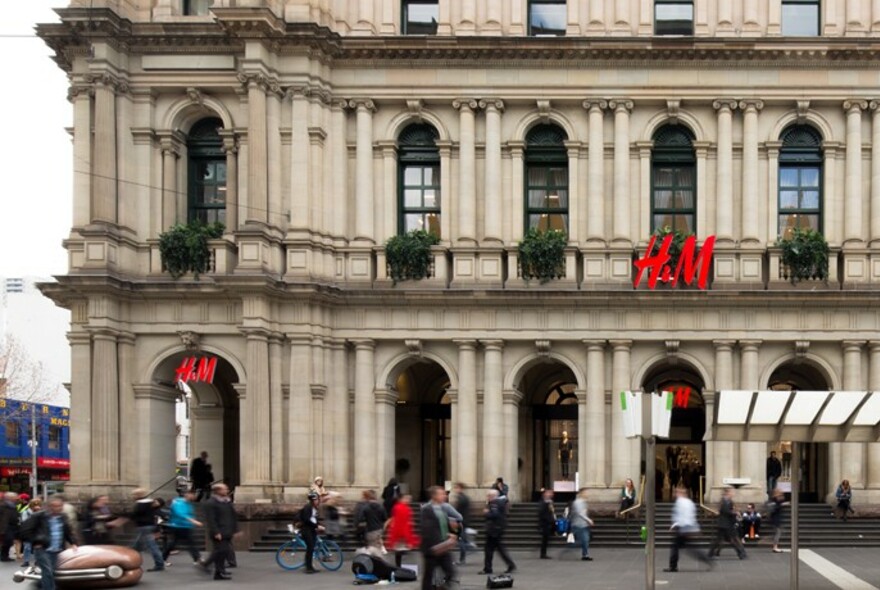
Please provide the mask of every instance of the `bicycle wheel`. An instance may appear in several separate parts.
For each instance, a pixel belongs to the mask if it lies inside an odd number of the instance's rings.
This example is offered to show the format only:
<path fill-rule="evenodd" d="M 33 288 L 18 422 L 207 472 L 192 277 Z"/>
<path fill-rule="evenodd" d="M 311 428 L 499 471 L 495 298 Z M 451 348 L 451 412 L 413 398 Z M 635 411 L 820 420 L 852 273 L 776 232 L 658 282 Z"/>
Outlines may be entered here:
<path fill-rule="evenodd" d="M 338 544 L 332 540 L 327 540 L 317 546 L 315 552 L 315 558 L 327 571 L 337 571 L 342 567 L 344 558 L 342 551 Z"/>
<path fill-rule="evenodd" d="M 290 571 L 303 567 L 305 560 L 305 542 L 299 538 L 295 538 L 281 545 L 276 552 L 276 561 L 281 568 Z"/>

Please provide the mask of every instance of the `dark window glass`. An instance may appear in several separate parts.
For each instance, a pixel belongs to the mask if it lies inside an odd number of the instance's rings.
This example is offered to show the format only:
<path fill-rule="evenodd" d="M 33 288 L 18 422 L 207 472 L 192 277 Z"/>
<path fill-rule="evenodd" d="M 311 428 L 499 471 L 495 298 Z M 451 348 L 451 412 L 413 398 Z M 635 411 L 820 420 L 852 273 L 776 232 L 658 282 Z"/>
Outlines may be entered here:
<path fill-rule="evenodd" d="M 693 31 L 694 11 L 693 2 L 681 0 L 674 1 L 658 0 L 655 3 L 655 35 L 676 35 L 693 36 Z"/>
<path fill-rule="evenodd" d="M 693 136 L 687 128 L 679 125 L 669 125 L 659 129 L 654 135 L 654 149 L 652 155 L 652 197 L 651 201 L 652 219 L 651 230 L 655 231 L 667 227 L 687 233 L 696 233 L 696 160 L 692 144 Z"/>
<path fill-rule="evenodd" d="M 795 228 L 822 230 L 822 169 L 821 136 L 814 128 L 804 125 L 795 125 L 785 130 L 781 137 L 783 145 L 780 151 L 778 181 L 778 233 L 783 238 L 789 237 Z"/>
<path fill-rule="evenodd" d="M 199 220 L 206 223 L 225 222 L 226 214 L 225 208 L 226 198 L 226 159 L 219 131 L 223 126 L 219 119 L 212 118 L 200 121 L 194 125 L 189 134 L 187 144 L 189 159 L 189 181 L 188 186 L 189 220 Z"/>
<path fill-rule="evenodd" d="M 56 450 L 60 449 L 61 439 L 61 428 L 57 426 L 51 426 L 50 424 L 48 432 L 48 439 L 47 443 L 49 449 Z"/>
<path fill-rule="evenodd" d="M 408 35 L 435 35 L 437 31 L 439 16 L 439 8 L 437 0 L 404 0 L 403 5 L 403 34 Z"/>
<path fill-rule="evenodd" d="M 5 424 L 6 446 L 19 446 L 19 426 L 17 422 L 7 421 Z"/>
<path fill-rule="evenodd" d="M 783 35 L 790 36 L 818 36 L 820 23 L 820 4 L 819 0 L 783 0 L 782 5 L 782 21 L 781 26 Z"/>
<path fill-rule="evenodd" d="M 213 0 L 183 0 L 183 14 L 189 16 L 200 16 L 209 14 L 209 9 L 213 4 Z"/>
<path fill-rule="evenodd" d="M 440 216 L 441 212 L 440 191 L 440 165 L 439 152 L 436 146 L 438 134 L 432 126 L 425 124 L 415 124 L 409 126 L 402 131 L 398 139 L 399 147 L 398 153 L 399 169 L 398 195 L 399 205 L 399 232 L 404 233 L 414 230 L 424 230 L 441 237 Z"/>
<path fill-rule="evenodd" d="M 567 9 L 565 0 L 531 0 L 529 3 L 529 34 L 532 36 L 564 36 L 565 34 L 567 19 Z"/>
<path fill-rule="evenodd" d="M 567 139 L 565 132 L 557 126 L 541 124 L 533 128 L 526 137 L 525 169 L 526 219 L 526 229 L 559 230 L 567 233 L 569 208 L 568 160 L 566 149 L 563 142 Z"/>

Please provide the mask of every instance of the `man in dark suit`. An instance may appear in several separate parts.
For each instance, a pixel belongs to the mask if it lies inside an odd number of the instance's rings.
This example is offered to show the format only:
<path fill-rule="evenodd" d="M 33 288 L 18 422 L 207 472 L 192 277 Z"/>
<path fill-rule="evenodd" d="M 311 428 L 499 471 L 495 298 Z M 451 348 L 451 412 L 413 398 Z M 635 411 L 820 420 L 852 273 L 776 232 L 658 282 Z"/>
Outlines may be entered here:
<path fill-rule="evenodd" d="M 722 498 L 719 507 L 719 515 L 717 521 L 717 528 L 715 538 L 709 552 L 709 557 L 716 557 L 720 556 L 721 547 L 724 542 L 730 543 L 734 548 L 738 555 L 739 559 L 746 559 L 746 553 L 743 547 L 736 529 L 736 513 L 733 501 L 733 489 L 730 487 L 726 487 L 723 492 Z"/>
<path fill-rule="evenodd" d="M 212 486 L 213 495 L 207 504 L 205 514 L 208 533 L 213 543 L 213 550 L 207 562 L 202 562 L 203 567 L 208 567 L 212 560 L 215 567 L 214 580 L 230 580 L 231 576 L 226 572 L 226 565 L 232 551 L 232 539 L 238 531 L 237 516 L 229 495 L 229 489 L 224 483 L 219 483 Z"/>
<path fill-rule="evenodd" d="M 553 501 L 554 494 L 553 490 L 545 489 L 542 495 L 542 499 L 539 511 L 539 527 L 541 534 L 541 538 L 540 559 L 551 559 L 547 554 L 548 545 L 550 538 L 554 534 L 556 525 L 556 518 L 555 507 Z"/>
<path fill-rule="evenodd" d="M 195 502 L 199 502 L 204 497 L 210 497 L 210 488 L 213 477 L 210 464 L 207 463 L 208 455 L 207 451 L 202 451 L 199 457 L 193 459 L 190 470 L 190 477 L 192 481 L 193 489 L 197 494 Z"/>
<path fill-rule="evenodd" d="M 442 569 L 445 575 L 445 589 L 453 588 L 458 586 L 458 580 L 452 557 L 452 550 L 455 545 L 455 536 L 450 533 L 449 518 L 443 505 L 446 500 L 446 492 L 441 486 L 432 486 L 429 490 L 430 501 L 421 508 L 421 548 L 424 558 L 424 571 L 422 581 L 422 590 L 430 590 L 434 588 L 433 580 L 435 571 L 438 567 Z"/>
<path fill-rule="evenodd" d="M 783 471 L 781 463 L 777 457 L 775 451 L 771 451 L 770 455 L 766 461 L 766 469 L 767 489 L 768 497 L 772 497 L 773 491 L 776 489 L 778 480 Z"/>
<path fill-rule="evenodd" d="M 318 523 L 318 506 L 320 503 L 320 497 L 317 492 L 311 491 L 307 495 L 308 502 L 300 511 L 297 519 L 301 526 L 300 533 L 306 544 L 305 557 L 305 573 L 310 574 L 320 573 L 313 567 L 313 555 L 317 541 L 318 533 L 324 529 Z"/>
<path fill-rule="evenodd" d="M 507 498 L 499 496 L 498 490 L 490 489 L 487 493 L 487 505 L 484 510 L 486 523 L 486 533 L 484 567 L 480 574 L 489 574 L 493 573 L 492 565 L 495 551 L 498 551 L 507 566 L 505 573 L 512 573 L 516 570 L 516 566 L 509 554 L 503 542 L 503 536 L 507 526 Z"/>

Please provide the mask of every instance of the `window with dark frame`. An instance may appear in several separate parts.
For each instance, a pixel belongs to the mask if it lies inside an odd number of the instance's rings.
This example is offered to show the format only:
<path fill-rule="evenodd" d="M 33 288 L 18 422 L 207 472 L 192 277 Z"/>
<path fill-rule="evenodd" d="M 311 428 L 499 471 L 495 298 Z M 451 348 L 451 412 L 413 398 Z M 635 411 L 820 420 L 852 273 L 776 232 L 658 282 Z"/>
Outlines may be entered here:
<path fill-rule="evenodd" d="M 439 15 L 439 4 L 438 0 L 403 0 L 402 7 L 403 11 L 402 18 L 403 27 L 401 32 L 405 35 L 437 35 Z"/>
<path fill-rule="evenodd" d="M 188 198 L 189 206 L 188 219 L 192 221 L 197 220 L 205 223 L 226 222 L 226 158 L 219 132 L 223 124 L 218 118 L 208 118 L 197 122 L 192 128 L 187 138 L 188 162 Z"/>
<path fill-rule="evenodd" d="M 61 427 L 49 425 L 47 444 L 49 450 L 59 450 L 61 443 Z"/>
<path fill-rule="evenodd" d="M 696 233 L 696 160 L 693 145 L 694 136 L 687 127 L 680 125 L 666 125 L 657 130 L 653 137 L 651 180 L 651 232 L 668 227 L 689 234 Z"/>
<path fill-rule="evenodd" d="M 694 8 L 692 0 L 655 0 L 655 35 L 662 36 L 670 36 L 674 35 L 685 36 L 694 36 Z"/>
<path fill-rule="evenodd" d="M 5 427 L 6 446 L 19 446 L 20 442 L 19 425 L 17 422 L 10 421 L 6 421 L 4 425 Z"/>
<path fill-rule="evenodd" d="M 541 231 L 554 230 L 568 232 L 569 204 L 569 176 L 567 151 L 564 144 L 568 136 L 562 128 L 552 124 L 539 124 L 531 129 L 526 137 L 525 160 L 525 229 L 537 229 Z"/>
<path fill-rule="evenodd" d="M 186 16 L 204 16 L 209 14 L 209 10 L 213 4 L 213 0 L 182 0 L 182 14 Z"/>
<path fill-rule="evenodd" d="M 566 32 L 567 16 L 567 6 L 565 0 L 530 0 L 528 7 L 528 28 L 530 36 L 564 36 Z"/>
<path fill-rule="evenodd" d="M 798 36 L 811 37 L 820 35 L 820 0 L 782 0 L 781 25 L 781 31 L 783 36 Z"/>
<path fill-rule="evenodd" d="M 818 131 L 807 125 L 795 125 L 786 129 L 781 136 L 782 145 L 779 156 L 778 187 L 778 228 L 779 236 L 784 239 L 790 237 L 795 228 L 810 229 L 822 232 L 822 209 L 823 201 L 822 188 L 823 156 L 821 147 L 822 139 Z"/>
<path fill-rule="evenodd" d="M 435 128 L 428 124 L 420 123 L 407 126 L 398 136 L 398 191 L 399 213 L 398 230 L 401 234 L 416 230 L 424 230 L 441 238 L 440 216 L 441 212 L 440 157 L 436 142 L 439 136 Z"/>

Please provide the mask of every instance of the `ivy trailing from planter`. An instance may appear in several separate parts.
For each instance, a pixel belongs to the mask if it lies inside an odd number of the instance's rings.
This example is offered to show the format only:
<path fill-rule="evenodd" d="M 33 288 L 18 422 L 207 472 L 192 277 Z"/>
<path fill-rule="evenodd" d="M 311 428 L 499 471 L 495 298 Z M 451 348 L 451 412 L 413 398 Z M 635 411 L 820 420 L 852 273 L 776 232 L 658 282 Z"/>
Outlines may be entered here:
<path fill-rule="evenodd" d="M 385 245 L 387 271 L 395 286 L 399 281 L 412 280 L 420 280 L 430 276 L 432 267 L 432 260 L 431 247 L 439 243 L 439 238 L 435 235 L 424 230 L 414 230 L 404 234 L 395 236 L 389 239 Z"/>
<path fill-rule="evenodd" d="M 159 236 L 159 248 L 163 267 L 175 280 L 188 272 L 192 272 L 196 281 L 200 275 L 208 270 L 210 262 L 210 250 L 208 246 L 208 240 L 220 238 L 226 227 L 221 223 L 206 224 L 200 221 L 196 220 L 185 224 L 177 224 Z"/>
<path fill-rule="evenodd" d="M 788 276 L 792 283 L 804 280 L 818 280 L 827 281 L 828 275 L 830 249 L 826 240 L 822 234 L 812 229 L 795 228 L 790 236 L 777 242 L 782 251 L 782 263 L 786 267 Z"/>
<path fill-rule="evenodd" d="M 655 238 L 654 246 L 651 254 L 654 256 L 659 255 L 664 239 L 671 234 L 672 238 L 669 249 L 670 261 L 668 263 L 673 272 L 678 266 L 686 239 L 695 234 L 682 232 L 681 230 L 675 230 L 669 226 L 664 226 L 655 230 L 654 234 Z"/>
<path fill-rule="evenodd" d="M 543 231 L 533 228 L 528 231 L 523 239 L 519 244 L 519 264 L 521 277 L 526 280 L 538 279 L 542 284 L 565 276 L 565 267 L 564 250 L 567 244 L 567 238 L 566 233 L 560 230 L 553 230 Z"/>

